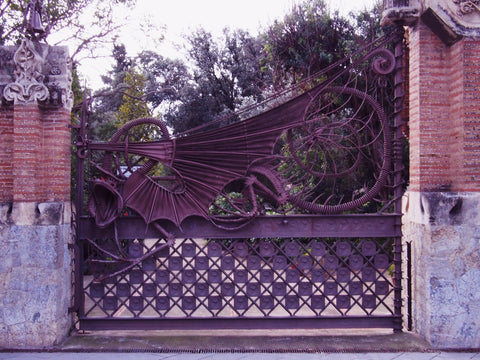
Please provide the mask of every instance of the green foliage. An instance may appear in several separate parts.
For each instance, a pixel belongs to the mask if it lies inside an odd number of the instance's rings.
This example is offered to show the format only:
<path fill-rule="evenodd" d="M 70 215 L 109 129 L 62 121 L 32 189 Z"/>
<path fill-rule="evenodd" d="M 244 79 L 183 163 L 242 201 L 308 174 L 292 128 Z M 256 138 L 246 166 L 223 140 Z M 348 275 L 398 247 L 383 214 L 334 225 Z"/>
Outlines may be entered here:
<path fill-rule="evenodd" d="M 73 93 L 74 99 L 74 104 L 78 104 L 79 103 L 83 100 L 84 96 L 84 91 L 83 91 L 77 67 L 73 65 L 72 74 L 72 83 L 71 88 Z"/>
<path fill-rule="evenodd" d="M 120 124 L 124 124 L 130 120 L 150 116 L 150 112 L 144 98 L 145 77 L 134 68 L 125 75 L 124 83 L 128 86 L 123 95 L 123 104 L 118 108 L 117 118 Z"/>
<path fill-rule="evenodd" d="M 123 92 L 128 86 L 124 82 L 127 72 L 132 68 L 132 60 L 127 56 L 126 47 L 122 44 L 114 44 L 112 55 L 115 62 L 111 71 L 106 75 L 101 77 L 106 86 L 95 94 L 95 100 L 93 104 L 92 122 L 91 126 L 93 139 L 107 141 L 118 127 L 117 125 L 118 121 L 117 114 L 120 107 L 123 101 Z"/>
<path fill-rule="evenodd" d="M 180 60 L 167 58 L 152 51 L 143 51 L 136 57 L 136 63 L 145 78 L 145 91 L 146 100 L 150 103 L 152 108 L 154 109 L 160 106 L 164 103 L 173 103 L 179 100 L 181 91 L 188 84 L 191 79 L 190 73 L 188 72 L 186 64 Z"/>
<path fill-rule="evenodd" d="M 385 29 L 381 25 L 381 20 L 383 8 L 383 4 L 381 1 L 377 0 L 377 3 L 370 9 L 365 9 L 356 14 L 352 13 L 351 16 L 352 21 L 355 32 L 355 39 L 358 44 L 357 46 L 361 46 L 366 44 L 383 35 Z"/>
<path fill-rule="evenodd" d="M 115 65 L 103 79 L 106 86 L 100 93 L 108 94 L 95 102 L 95 110 L 100 116 L 96 121 L 103 124 L 102 131 L 109 128 L 108 123 L 117 121 L 121 118 L 123 122 L 136 116 L 136 112 L 124 111 L 131 106 L 124 104 L 120 115 L 120 107 L 125 103 L 124 92 L 131 87 L 124 79 L 135 63 L 135 72 L 143 75 L 144 85 L 142 90 L 137 86 L 140 96 L 146 100 L 149 111 L 159 113 L 176 134 L 233 113 L 244 106 L 261 102 L 265 96 L 307 77 L 350 53 L 379 34 L 380 6 L 371 12 L 364 11 L 348 20 L 337 13 L 331 14 L 323 0 L 306 0 L 293 6 L 291 11 L 282 21 L 277 21 L 260 36 L 251 36 L 247 31 L 225 29 L 222 37 L 215 39 L 212 34 L 201 28 L 187 36 L 187 60 L 169 59 L 153 51 L 144 51 L 134 58 L 128 57 L 124 45 L 115 44 L 113 54 Z M 145 105 L 140 113 L 146 111 Z"/>
<path fill-rule="evenodd" d="M 306 0 L 294 6 L 282 21 L 277 21 L 260 36 L 252 37 L 246 32 L 239 30 L 233 31 L 225 30 L 222 38 L 217 41 L 205 30 L 199 29 L 188 37 L 189 45 L 188 52 L 192 72 L 190 76 L 183 68 L 174 74 L 181 74 L 181 81 L 176 82 L 179 86 L 175 87 L 171 81 L 156 100 L 156 107 L 163 101 L 168 105 L 164 110 L 163 115 L 168 124 L 178 133 L 211 121 L 216 118 L 233 113 L 243 106 L 261 102 L 266 94 L 279 90 L 308 77 L 338 60 L 345 57 L 380 34 L 380 5 L 371 12 L 364 11 L 347 19 L 336 13 L 331 14 L 323 0 Z M 171 94 L 168 89 L 174 90 L 176 95 Z M 144 66 L 144 70 L 148 75 L 149 69 Z"/>
<path fill-rule="evenodd" d="M 265 32 L 264 64 L 273 70 L 275 87 L 282 87 L 308 77 L 319 70 L 344 57 L 349 53 L 352 41 L 353 28 L 351 23 L 337 13 L 331 15 L 324 0 L 307 0 L 293 6 L 292 11 L 284 17 L 282 21 L 277 21 Z"/>
<path fill-rule="evenodd" d="M 247 32 L 239 30 L 235 31 L 225 30 L 223 36 L 219 42 L 215 42 L 211 34 L 202 29 L 198 30 L 188 37 L 189 45 L 189 57 L 193 71 L 190 75 L 190 78 L 179 91 L 178 101 L 171 106 L 164 114 L 167 122 L 177 132 L 181 132 L 196 126 L 209 122 L 218 116 L 231 114 L 240 108 L 245 103 L 262 101 L 263 97 L 263 91 L 268 88 L 271 82 L 271 78 L 268 72 L 263 71 L 260 61 L 263 45 L 260 38 L 254 37 Z"/>

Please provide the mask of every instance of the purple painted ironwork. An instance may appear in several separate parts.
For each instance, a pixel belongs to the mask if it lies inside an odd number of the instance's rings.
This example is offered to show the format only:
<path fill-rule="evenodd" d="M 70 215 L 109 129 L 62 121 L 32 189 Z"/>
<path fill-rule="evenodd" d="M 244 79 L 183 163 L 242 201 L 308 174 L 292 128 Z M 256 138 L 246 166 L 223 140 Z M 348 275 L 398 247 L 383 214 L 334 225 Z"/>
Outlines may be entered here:
<path fill-rule="evenodd" d="M 359 82 L 365 74 L 360 72 L 353 77 L 352 65 L 348 65 L 332 78 L 350 75 L 345 86 L 333 86 L 331 77 L 281 105 L 255 116 L 220 128 L 181 134 L 175 138 L 171 138 L 165 125 L 161 120 L 146 118 L 131 121 L 121 128 L 108 143 L 86 143 L 88 151 L 105 151 L 103 162 L 97 166 L 102 178 L 93 180 L 89 208 L 99 227 L 109 226 L 120 215 L 124 206 L 135 211 L 149 224 L 162 220 L 169 220 L 179 227 L 187 217 L 200 216 L 221 227 L 237 228 L 268 209 L 280 213 L 300 211 L 323 214 L 332 214 L 358 209 L 374 199 L 385 186 L 391 167 L 392 152 L 390 127 L 382 107 L 372 96 L 351 86 Z M 377 74 L 386 75 L 395 69 L 395 56 L 383 47 L 359 56 L 358 62 L 373 59 L 373 68 Z M 129 138 L 134 128 L 146 125 L 155 126 L 156 140 L 136 143 Z M 349 180 L 352 188 L 338 185 Z M 372 176 L 366 182 L 364 172 L 371 172 Z M 232 215 L 226 219 L 221 215 Z"/>
<path fill-rule="evenodd" d="M 84 126 L 80 127 L 77 143 L 78 161 L 77 217 L 78 255 L 85 261 L 76 268 L 76 307 L 82 329 L 232 328 L 303 327 L 390 327 L 401 330 L 401 265 L 400 198 L 402 193 L 401 138 L 403 92 L 401 36 L 395 34 L 381 39 L 316 75 L 322 81 L 313 86 L 306 81 L 281 95 L 285 103 L 249 118 L 236 114 L 241 119 L 230 125 L 207 124 L 172 137 L 162 120 L 147 118 L 131 121 L 117 131 L 106 144 L 87 141 Z M 90 179 L 87 202 L 82 186 L 85 160 L 97 177 Z M 394 121 L 390 121 L 384 110 L 393 98 Z M 388 80 L 395 83 L 395 95 L 386 94 Z M 395 55 L 385 48 L 396 38 Z M 93 153 L 103 154 L 100 161 Z M 278 99 L 268 99 L 267 106 Z"/>
<path fill-rule="evenodd" d="M 269 239 L 257 240 L 240 240 L 232 242 L 185 239 L 165 252 L 156 256 L 154 266 L 146 269 L 140 265 L 134 270 L 116 275 L 115 279 L 95 281 L 95 273 L 104 271 L 110 264 L 90 262 L 92 276 L 85 276 L 85 317 L 112 319 L 127 317 L 146 319 L 156 316 L 160 319 L 241 317 L 253 319 L 275 317 L 369 317 L 394 315 L 393 280 L 388 268 L 394 263 L 389 250 L 393 244 L 392 238 L 373 242 L 366 239 L 313 239 L 305 241 Z M 126 250 L 133 245 L 142 247 L 147 254 L 163 240 L 131 240 L 124 244 Z M 96 247 L 90 246 L 87 252 L 89 259 L 96 259 L 98 253 Z M 199 258 L 206 258 L 209 263 L 208 272 L 195 260 Z M 112 240 L 102 240 L 102 247 L 112 245 Z M 237 248 L 241 245 L 247 250 L 239 254 Z M 266 243 L 269 249 L 265 254 Z"/>
<path fill-rule="evenodd" d="M 401 214 L 401 198 L 403 194 L 403 184 L 404 168 L 402 160 L 403 149 L 402 142 L 404 139 L 403 133 L 404 121 L 402 114 L 404 110 L 404 98 L 405 94 L 404 87 L 404 65 L 403 61 L 404 57 L 404 49 L 406 49 L 406 44 L 404 40 L 404 32 L 403 27 L 399 27 L 398 31 L 400 35 L 394 45 L 395 56 L 396 60 L 395 62 L 394 85 L 394 115 L 393 134 L 394 162 L 393 177 L 394 175 L 393 183 L 394 211 Z M 394 292 L 395 302 L 394 307 L 396 316 L 400 317 L 402 313 L 402 289 L 401 285 L 402 279 L 402 240 L 401 236 L 394 237 Z M 401 320 L 398 320 L 394 330 L 399 333 L 402 329 Z M 399 229 L 401 226 L 401 220 L 399 217 L 396 224 Z"/>

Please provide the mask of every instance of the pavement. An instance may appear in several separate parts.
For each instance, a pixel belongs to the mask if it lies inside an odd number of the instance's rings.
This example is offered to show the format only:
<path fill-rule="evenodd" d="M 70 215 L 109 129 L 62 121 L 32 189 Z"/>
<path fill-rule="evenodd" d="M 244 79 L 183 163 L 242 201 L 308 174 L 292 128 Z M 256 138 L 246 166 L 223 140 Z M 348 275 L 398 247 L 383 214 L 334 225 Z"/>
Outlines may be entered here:
<path fill-rule="evenodd" d="M 42 360 L 46 359 L 61 360 L 136 360 L 226 360 L 289 360 L 293 359 L 308 360 L 317 360 L 321 359 L 338 360 L 422 360 L 455 360 L 480 359 L 480 353 L 453 353 L 447 352 L 425 353 L 414 352 L 410 353 L 306 353 L 212 353 L 164 353 L 160 354 L 156 353 L 0 353 L 0 360 L 14 359 L 17 360 Z"/>
<path fill-rule="evenodd" d="M 165 360 L 214 360 L 218 359 L 233 360 L 263 359 L 280 360 L 294 359 L 305 360 L 327 359 L 336 360 L 355 360 L 359 359 L 374 360 L 473 360 L 480 360 L 480 349 L 472 350 L 454 351 L 433 349 L 423 339 L 412 333 L 401 333 L 395 334 L 390 331 L 373 331 L 367 330 L 351 333 L 338 330 L 273 331 L 271 332 L 250 330 L 197 332 L 193 331 L 152 331 L 118 332 L 108 331 L 74 334 L 63 343 L 53 348 L 37 350 L 23 351 L 0 349 L 0 360 L 41 360 L 46 359 L 67 360 Z"/>

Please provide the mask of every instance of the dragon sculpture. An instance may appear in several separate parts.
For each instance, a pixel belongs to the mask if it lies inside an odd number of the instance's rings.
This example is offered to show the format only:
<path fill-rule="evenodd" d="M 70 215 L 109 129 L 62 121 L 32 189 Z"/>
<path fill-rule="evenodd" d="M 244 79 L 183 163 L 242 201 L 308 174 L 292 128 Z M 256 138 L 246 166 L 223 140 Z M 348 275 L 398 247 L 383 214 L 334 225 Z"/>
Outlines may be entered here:
<path fill-rule="evenodd" d="M 147 225 L 154 225 L 167 240 L 167 245 L 172 243 L 174 237 L 161 226 L 162 221 L 170 221 L 179 228 L 186 217 L 199 216 L 209 220 L 216 226 L 234 230 L 261 214 L 270 213 L 285 214 L 294 211 L 308 213 L 333 214 L 361 208 L 379 196 L 388 179 L 391 169 L 391 131 L 381 103 L 367 91 L 369 86 L 365 72 L 357 71 L 359 64 L 372 63 L 373 71 L 380 80 L 395 69 L 395 56 L 384 46 L 392 39 L 384 37 L 380 47 L 362 49 L 351 57 L 336 63 L 315 77 L 317 84 L 300 94 L 298 89 L 307 86 L 305 82 L 289 93 L 295 95 L 285 102 L 257 115 L 222 126 L 206 125 L 172 137 L 163 121 L 151 118 L 136 119 L 124 125 L 105 144 L 79 140 L 79 152 L 96 152 L 102 156 L 94 164 L 98 177 L 91 182 L 88 207 L 99 228 L 109 226 L 128 209 L 140 215 Z M 135 128 L 149 128 L 149 140 L 134 140 Z M 344 85 L 338 86 L 339 79 Z"/>

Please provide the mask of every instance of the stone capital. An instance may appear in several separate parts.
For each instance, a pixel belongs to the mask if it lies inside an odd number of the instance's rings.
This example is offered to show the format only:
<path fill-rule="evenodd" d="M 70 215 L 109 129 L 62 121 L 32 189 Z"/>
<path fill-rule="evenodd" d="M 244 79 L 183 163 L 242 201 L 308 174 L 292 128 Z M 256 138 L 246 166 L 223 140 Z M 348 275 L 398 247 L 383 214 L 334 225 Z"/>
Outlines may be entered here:
<path fill-rule="evenodd" d="M 452 44 L 464 37 L 480 39 L 480 0 L 422 0 L 422 12 L 421 19 L 428 27 L 448 45 Z"/>
<path fill-rule="evenodd" d="M 15 82 L 6 85 L 4 89 L 4 96 L 7 101 L 12 101 L 16 104 L 37 104 L 39 101 L 46 101 L 49 95 L 47 87 L 43 84 L 44 77 L 41 72 L 44 59 L 38 53 L 30 40 L 24 39 L 14 55 L 14 62 L 16 66 L 15 73 Z"/>
<path fill-rule="evenodd" d="M 71 64 L 68 57 L 68 50 L 64 47 L 53 47 L 26 39 L 24 39 L 18 48 L 4 47 L 1 49 L 3 54 L 1 59 L 5 64 L 0 70 L 0 85 L 3 89 L 3 96 L 7 101 L 12 102 L 17 105 L 23 105 L 40 104 L 47 106 L 71 108 L 73 104 L 73 94 L 71 90 Z"/>

